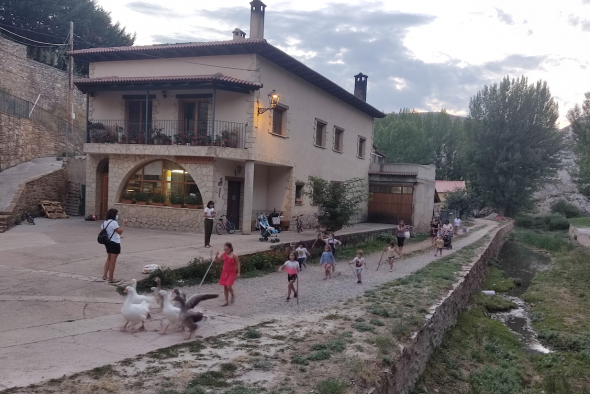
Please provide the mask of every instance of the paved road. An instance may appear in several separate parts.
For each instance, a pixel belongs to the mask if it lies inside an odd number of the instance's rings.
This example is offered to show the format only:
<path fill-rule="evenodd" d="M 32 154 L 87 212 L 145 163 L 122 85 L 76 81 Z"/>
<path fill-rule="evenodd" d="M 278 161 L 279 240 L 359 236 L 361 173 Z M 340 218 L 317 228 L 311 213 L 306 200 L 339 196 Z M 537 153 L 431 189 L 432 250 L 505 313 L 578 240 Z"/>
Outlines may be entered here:
<path fill-rule="evenodd" d="M 124 333 L 117 330 L 122 324 L 120 310 L 122 299 L 109 284 L 96 281 L 104 261 L 104 253 L 96 241 L 97 223 L 69 220 L 38 220 L 38 226 L 22 225 L 0 236 L 0 269 L 3 285 L 0 289 L 0 316 L 11 316 L 0 320 L 0 389 L 34 383 L 114 362 L 159 348 L 182 342 L 181 335 L 174 332 L 163 337 L 157 334 L 159 315 L 147 325 L 148 333 Z M 373 286 L 408 274 L 426 265 L 434 259 L 430 252 L 396 262 L 394 273 L 382 268 L 377 275 L 374 270 L 380 254 L 366 257 L 371 268 L 365 273 L 364 284 L 357 285 L 347 264 L 341 263 L 338 268 L 342 275 L 329 281 L 323 281 L 321 270 L 315 266 L 302 273 L 300 279 L 301 300 L 299 306 L 292 300 L 288 305 L 285 301 L 286 277 L 284 273 L 237 281 L 236 285 L 237 303 L 224 309 L 216 299 L 203 304 L 207 314 L 214 318 L 199 334 L 203 336 L 217 335 L 272 318 L 299 316 L 313 313 L 356 295 Z M 136 273 L 145 264 L 156 262 L 174 267 L 182 265 L 197 254 L 207 255 L 209 251 L 193 246 L 198 235 L 129 228 L 123 238 L 123 254 L 116 273 L 127 279 L 141 276 Z M 230 238 L 238 250 L 247 251 L 270 247 L 268 243 L 260 244 L 255 236 L 236 235 L 214 238 L 220 244 Z M 453 252 L 483 236 L 487 228 L 455 242 Z M 200 292 L 221 292 L 218 285 L 204 285 Z M 366 224 L 347 231 L 372 230 L 380 227 Z M 298 239 L 307 235 L 284 233 L 283 240 Z M 481 222 L 491 227 L 496 225 L 491 222 Z M 314 238 L 311 231 L 308 238 Z"/>

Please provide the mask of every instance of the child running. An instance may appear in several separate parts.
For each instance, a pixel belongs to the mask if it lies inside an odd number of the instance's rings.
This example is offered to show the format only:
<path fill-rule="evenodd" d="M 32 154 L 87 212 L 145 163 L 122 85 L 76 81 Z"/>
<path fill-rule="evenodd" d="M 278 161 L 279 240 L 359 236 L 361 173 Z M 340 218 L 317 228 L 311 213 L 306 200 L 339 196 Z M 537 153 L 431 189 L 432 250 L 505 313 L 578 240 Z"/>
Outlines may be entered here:
<path fill-rule="evenodd" d="M 311 256 L 307 249 L 305 247 L 303 242 L 300 242 L 298 246 L 299 247 L 294 250 L 297 254 L 297 261 L 299 262 L 300 270 L 304 267 L 306 267 L 306 263 L 305 263 L 307 256 Z"/>
<path fill-rule="evenodd" d="M 398 254 L 401 258 L 401 253 L 400 253 L 396 243 L 395 240 L 392 240 L 389 245 L 384 249 L 387 253 L 388 262 L 390 267 L 390 272 L 394 271 L 393 270 L 393 265 L 395 257 L 394 253 L 398 253 Z"/>
<path fill-rule="evenodd" d="M 324 280 L 331 278 L 331 270 L 333 265 L 335 261 L 334 256 L 329 245 L 325 244 L 325 250 L 322 254 L 320 261 L 320 265 L 324 265 L 325 272 L 325 276 Z"/>
<path fill-rule="evenodd" d="M 323 240 L 328 246 L 330 246 L 331 251 L 335 259 L 336 251 L 336 245 L 340 245 L 342 241 L 340 241 L 334 237 L 334 233 L 329 233 L 327 238 Z M 334 272 L 336 268 L 335 265 L 335 260 L 332 266 L 332 272 Z"/>
<path fill-rule="evenodd" d="M 442 255 L 442 254 L 444 246 L 444 241 L 441 235 L 439 235 L 436 241 L 436 248 L 435 255 L 434 254 L 435 258 L 439 252 L 441 257 Z"/>
<path fill-rule="evenodd" d="M 368 268 L 368 267 L 365 260 L 363 256 L 363 251 L 361 250 L 357 250 L 356 255 L 356 256 L 350 264 L 354 264 L 355 265 L 355 269 L 357 276 L 357 280 L 358 278 L 357 284 L 362 284 L 361 275 L 363 268 Z"/>
<path fill-rule="evenodd" d="M 238 256 L 233 251 L 233 247 L 231 243 L 228 242 L 224 244 L 223 252 L 220 257 L 220 252 L 217 252 L 215 256 L 215 261 L 219 262 L 223 261 L 223 266 L 219 284 L 224 287 L 225 303 L 221 306 L 228 306 L 230 302 L 233 304 L 235 300 L 233 289 L 233 285 L 236 278 L 240 276 L 241 266 Z M 231 299 L 227 298 L 231 293 Z"/>
<path fill-rule="evenodd" d="M 298 294 L 294 286 L 294 284 L 297 279 L 297 274 L 299 267 L 299 263 L 296 259 L 296 252 L 289 252 L 289 260 L 284 263 L 284 265 L 279 268 L 279 273 L 285 266 L 285 270 L 288 275 L 288 294 L 286 300 L 288 302 L 291 296 L 291 290 L 294 294 L 294 298 L 297 298 Z"/>

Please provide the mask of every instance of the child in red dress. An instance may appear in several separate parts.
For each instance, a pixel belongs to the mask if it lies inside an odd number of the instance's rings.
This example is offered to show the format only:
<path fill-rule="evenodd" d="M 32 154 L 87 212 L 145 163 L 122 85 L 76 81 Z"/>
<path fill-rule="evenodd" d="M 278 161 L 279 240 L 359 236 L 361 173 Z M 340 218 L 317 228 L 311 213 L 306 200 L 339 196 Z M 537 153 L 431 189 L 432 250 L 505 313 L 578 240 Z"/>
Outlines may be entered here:
<path fill-rule="evenodd" d="M 223 261 L 223 266 L 219 284 L 224 286 L 225 303 L 221 306 L 227 306 L 229 302 L 234 303 L 235 299 L 233 289 L 233 285 L 237 275 L 239 278 L 241 268 L 239 258 L 233 251 L 233 247 L 231 243 L 227 242 L 224 246 L 224 251 L 220 257 L 220 252 L 216 252 L 215 261 L 219 262 Z M 231 299 L 227 298 L 231 293 Z"/>

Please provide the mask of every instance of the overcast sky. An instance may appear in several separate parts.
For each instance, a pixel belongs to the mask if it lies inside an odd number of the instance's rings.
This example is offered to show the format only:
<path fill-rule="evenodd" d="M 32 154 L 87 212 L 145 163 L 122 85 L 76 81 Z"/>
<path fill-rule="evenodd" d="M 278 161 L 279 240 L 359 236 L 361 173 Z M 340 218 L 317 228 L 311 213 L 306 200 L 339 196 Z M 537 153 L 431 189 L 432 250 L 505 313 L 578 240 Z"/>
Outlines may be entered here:
<path fill-rule="evenodd" d="M 369 89 L 367 101 L 379 109 L 389 112 L 405 107 L 426 111 L 435 111 L 445 108 L 452 114 L 466 115 L 470 98 L 484 85 L 499 82 L 503 76 L 527 76 L 530 82 L 545 79 L 560 104 L 560 125 L 565 127 L 567 110 L 583 100 L 583 93 L 590 90 L 590 0 L 421 0 L 407 1 L 303 0 L 289 1 L 267 0 L 265 39 L 347 89 L 353 91 L 353 75 L 362 72 L 369 75 Z M 136 45 L 231 39 L 231 32 L 236 27 L 249 32 L 249 0 L 97 0 L 115 19 L 137 35 Z"/>

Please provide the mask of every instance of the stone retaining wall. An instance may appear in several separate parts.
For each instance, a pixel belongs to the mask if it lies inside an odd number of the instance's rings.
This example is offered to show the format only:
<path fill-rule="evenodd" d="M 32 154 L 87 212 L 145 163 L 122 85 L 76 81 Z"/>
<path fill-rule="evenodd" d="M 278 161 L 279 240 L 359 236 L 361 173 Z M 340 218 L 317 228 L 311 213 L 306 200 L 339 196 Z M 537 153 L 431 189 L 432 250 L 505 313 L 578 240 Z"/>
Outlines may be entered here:
<path fill-rule="evenodd" d="M 165 230 L 200 233 L 204 233 L 203 209 L 172 208 L 174 207 L 146 205 L 126 204 L 116 203 L 113 207 L 118 210 L 122 219 L 128 220 L 127 225 L 131 227 L 158 229 Z"/>
<path fill-rule="evenodd" d="M 436 347 L 440 345 L 447 331 L 456 324 L 457 318 L 467 305 L 471 296 L 482 287 L 488 268 L 488 260 L 493 256 L 498 253 L 503 243 L 505 235 L 514 227 L 511 223 L 497 230 L 483 252 L 475 258 L 471 264 L 464 266 L 460 274 L 460 278 L 446 296 L 436 305 L 431 308 L 422 329 L 414 333 L 411 344 L 403 349 L 394 366 L 381 374 L 381 386 L 372 394 L 408 394 L 426 368 L 427 363 Z"/>
<path fill-rule="evenodd" d="M 65 152 L 65 133 L 49 129 L 30 120 L 6 114 L 0 112 L 0 169 L 3 170 L 36 158 L 40 158 L 53 156 L 57 156 Z M 75 150 L 82 151 L 83 145 L 83 135 L 71 135 L 68 144 L 70 151 Z"/>
<path fill-rule="evenodd" d="M 583 247 L 590 248 L 590 228 L 577 228 L 573 226 L 570 226 L 569 231 L 569 236 L 576 242 Z"/>
<path fill-rule="evenodd" d="M 64 202 L 66 193 L 67 173 L 65 169 L 60 169 L 47 174 L 31 179 L 23 184 L 19 185 L 19 190 L 14 194 L 13 201 L 7 208 L 6 211 L 0 212 L 2 219 L 2 223 L 0 223 L 0 232 L 3 232 L 13 227 L 17 221 L 21 219 L 21 210 L 27 210 L 34 216 L 43 216 L 39 203 L 44 200 Z"/>

